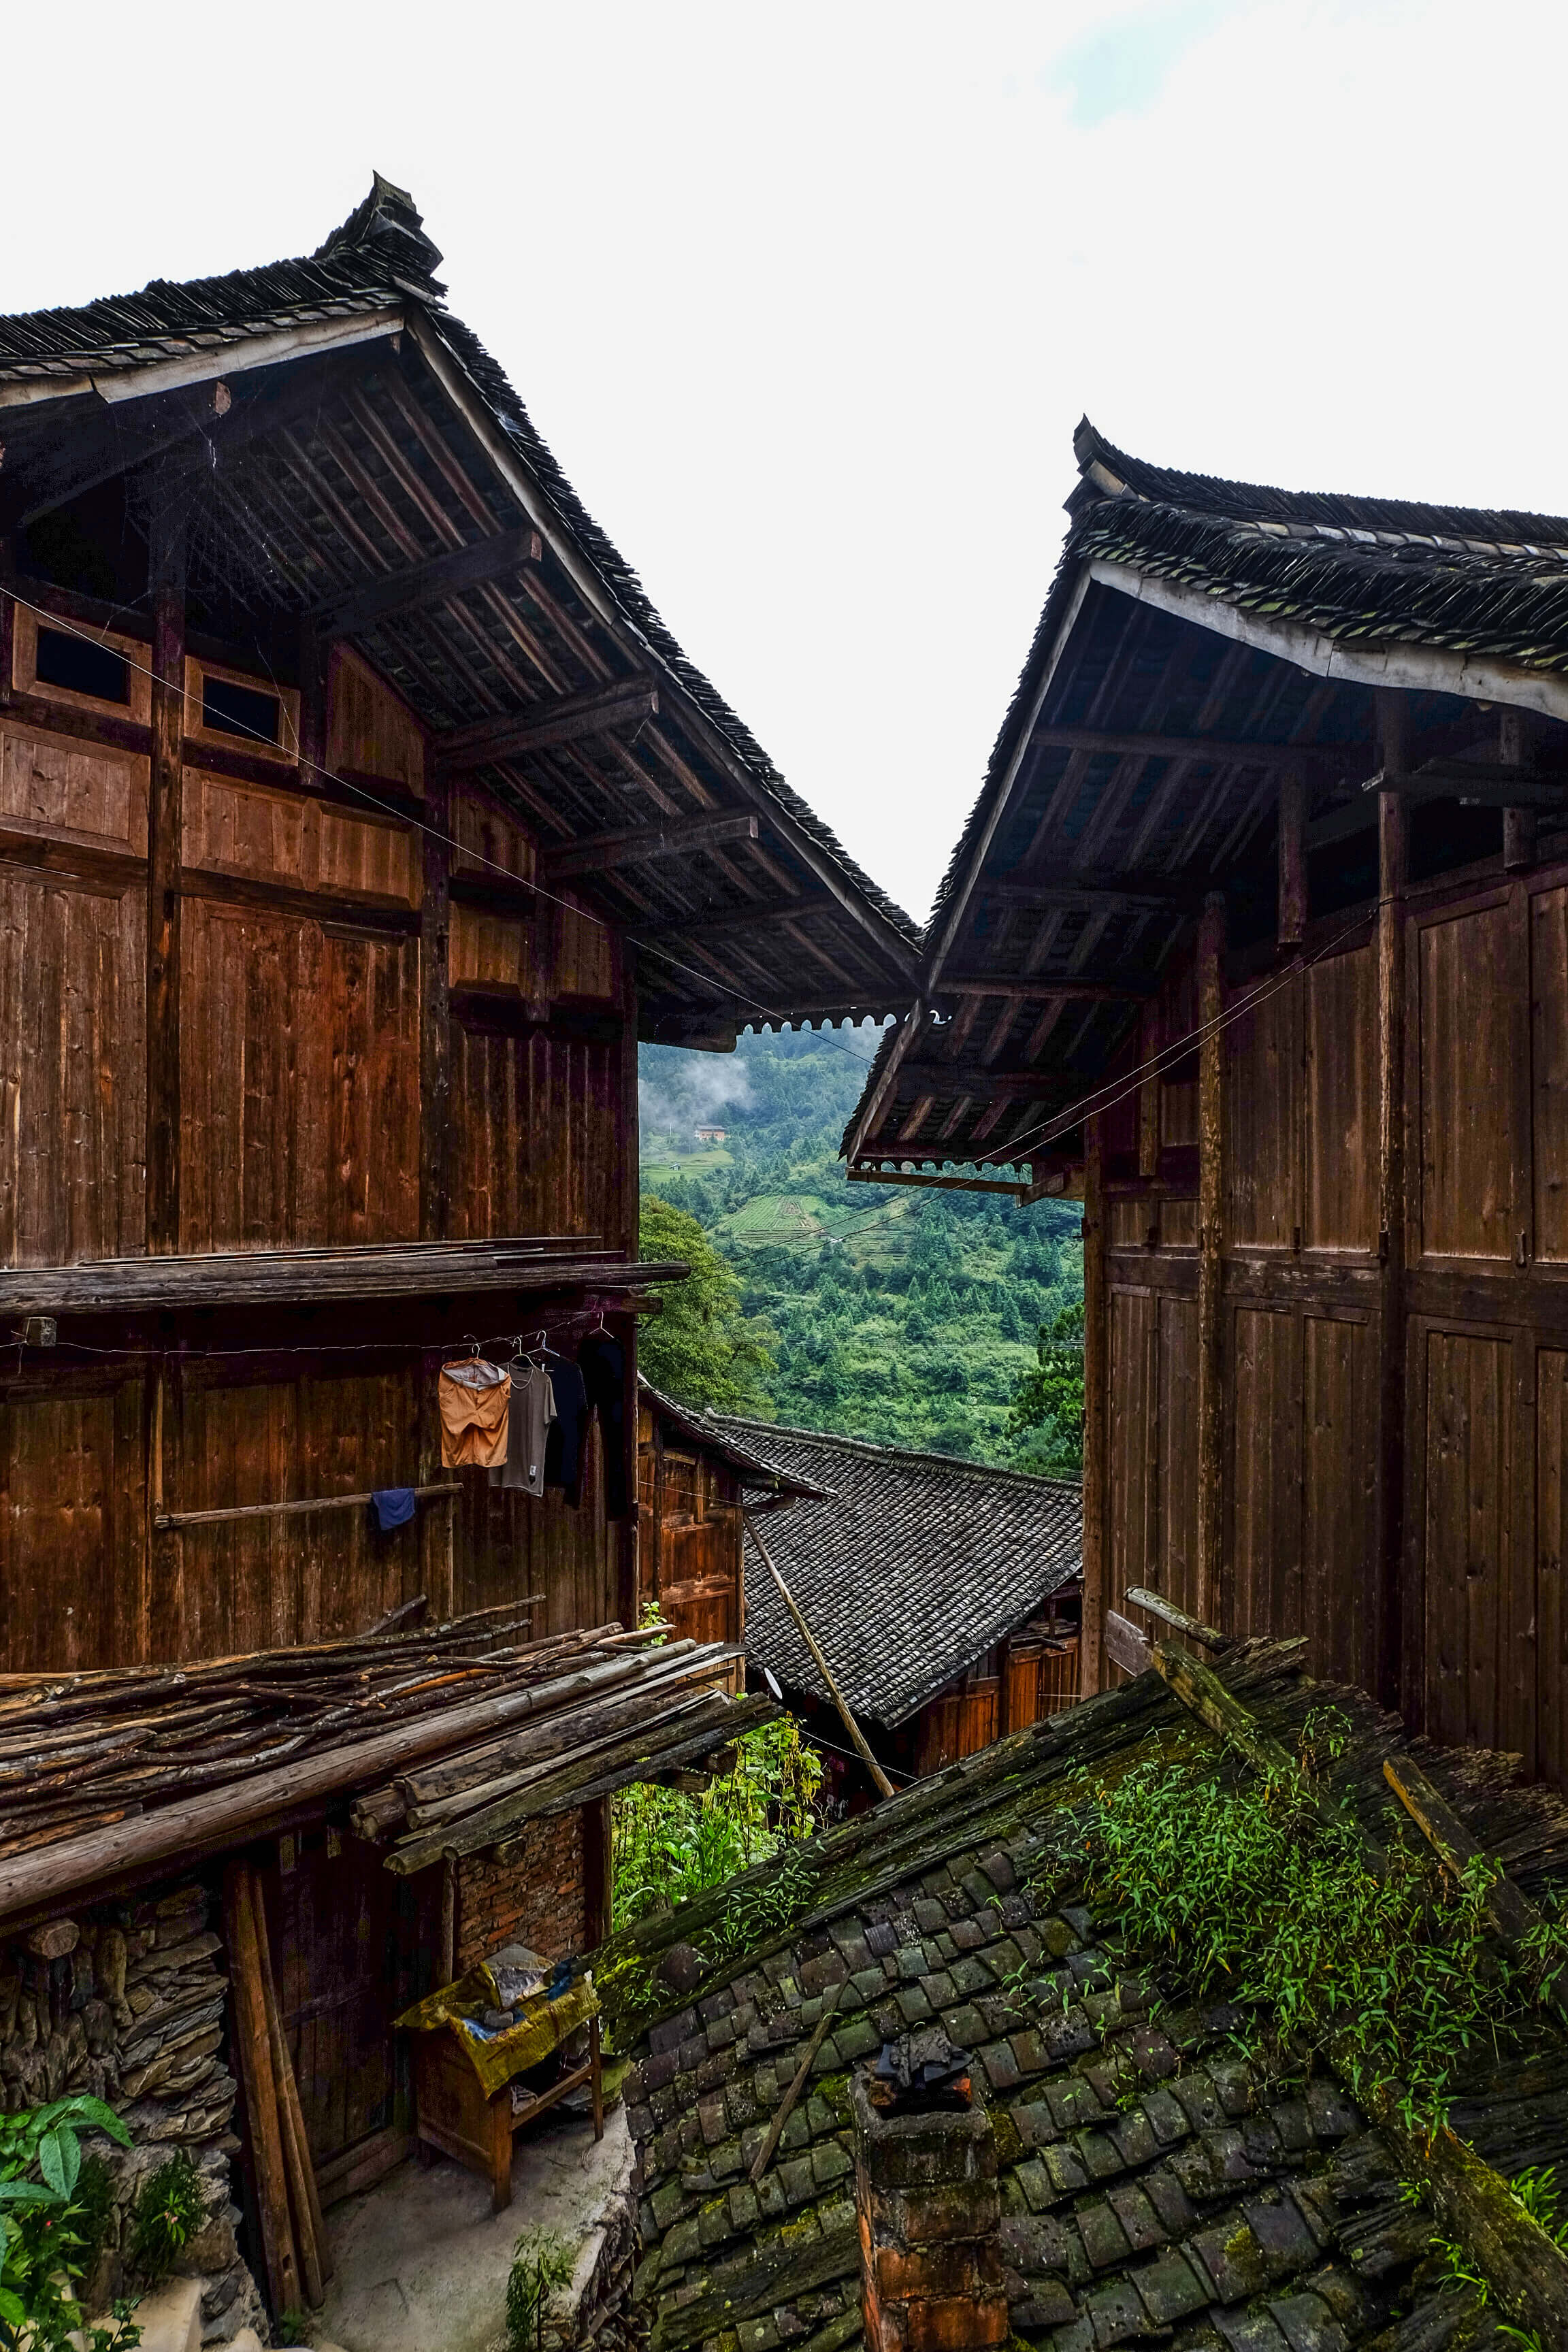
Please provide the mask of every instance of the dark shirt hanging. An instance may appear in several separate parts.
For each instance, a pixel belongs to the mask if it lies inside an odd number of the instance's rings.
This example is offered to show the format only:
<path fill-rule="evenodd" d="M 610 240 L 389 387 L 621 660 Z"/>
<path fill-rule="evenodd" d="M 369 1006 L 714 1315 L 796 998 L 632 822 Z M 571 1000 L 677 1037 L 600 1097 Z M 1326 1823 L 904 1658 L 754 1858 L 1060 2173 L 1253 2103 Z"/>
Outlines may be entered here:
<path fill-rule="evenodd" d="M 550 1430 L 545 1457 L 544 1484 L 565 1488 L 566 1500 L 574 1507 L 580 1502 L 582 1450 L 588 1412 L 587 1391 L 580 1366 L 550 1353 L 549 1367 L 554 1396 L 555 1419 Z"/>
<path fill-rule="evenodd" d="M 610 1520 L 623 1519 L 629 1514 L 626 1456 L 625 1388 L 626 1358 L 621 1345 L 606 1332 L 595 1332 L 584 1340 L 577 1360 L 584 1377 L 588 1408 L 598 1412 L 605 1465 L 605 1513 Z"/>

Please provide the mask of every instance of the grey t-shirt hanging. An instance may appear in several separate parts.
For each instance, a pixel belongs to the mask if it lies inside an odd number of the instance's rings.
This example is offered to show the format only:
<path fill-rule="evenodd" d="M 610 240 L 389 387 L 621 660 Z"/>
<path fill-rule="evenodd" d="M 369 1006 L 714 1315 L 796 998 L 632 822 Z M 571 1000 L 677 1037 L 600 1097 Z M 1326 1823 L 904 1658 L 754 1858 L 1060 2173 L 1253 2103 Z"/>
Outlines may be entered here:
<path fill-rule="evenodd" d="M 511 1368 L 511 1389 L 508 1433 L 508 1450 L 505 1466 L 489 1471 L 490 1484 L 539 1496 L 543 1493 L 545 1452 L 549 1428 L 556 1417 L 551 1378 L 544 1369 L 518 1361 Z"/>

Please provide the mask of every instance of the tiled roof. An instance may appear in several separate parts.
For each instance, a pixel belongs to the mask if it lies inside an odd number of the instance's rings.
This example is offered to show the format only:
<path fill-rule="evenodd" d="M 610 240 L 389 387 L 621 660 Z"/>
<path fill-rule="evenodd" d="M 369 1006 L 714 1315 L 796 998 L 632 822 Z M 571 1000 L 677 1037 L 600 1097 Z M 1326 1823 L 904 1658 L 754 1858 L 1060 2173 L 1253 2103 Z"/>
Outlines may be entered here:
<path fill-rule="evenodd" d="M 833 2352 L 861 2336 L 849 2073 L 896 2035 L 934 2018 L 973 2059 L 974 2091 L 990 2113 L 1000 2168 L 1004 2276 L 1016 2337 L 1067 2352 L 1146 2339 L 1228 2352 L 1339 2352 L 1376 2339 L 1382 2352 L 1438 2352 L 1465 2307 L 1418 2265 L 1430 2250 L 1434 2214 L 1406 2199 L 1387 2146 L 1331 2079 L 1273 2083 L 1238 2051 L 1241 2010 L 1194 1997 L 1180 1953 L 1157 1962 L 1127 1951 L 1074 1884 L 1077 1812 L 1101 1770 L 1127 1764 L 1189 1720 L 1152 1674 L 993 1747 L 664 1917 L 623 1932 L 595 1957 L 595 1981 L 634 2063 L 626 2089 L 640 2162 L 642 2258 L 634 2292 L 651 2325 L 651 2352 L 770 2352 L 780 2344 Z M 1488 2047 L 1452 2107 L 1453 2126 L 1504 2173 L 1568 2159 L 1568 2053 L 1559 2037 L 1523 2058 Z M 1531 1893 L 1568 1874 L 1564 1811 L 1540 1790 L 1510 1790 L 1507 1759 L 1422 1751 L 1424 1765 L 1469 1826 Z M 1310 1710 L 1328 1699 L 1352 1717 L 1354 1755 L 1409 1745 L 1364 1696 L 1299 1677 L 1285 1648 L 1258 1646 L 1226 1664 L 1225 1678 L 1274 1736 L 1293 1743 Z M 753 2189 L 746 2176 L 832 1988 L 841 1985 L 837 2013 L 771 2165 Z M 1342 1790 L 1386 1837 L 1379 1770 Z M 1489 2311 L 1475 2341 L 1492 2343 Z"/>
<path fill-rule="evenodd" d="M 251 339 L 385 309 L 407 297 L 419 303 L 448 353 L 514 447 L 634 630 L 726 740 L 753 779 L 817 844 L 903 941 L 913 943 L 919 928 L 858 866 L 815 812 L 794 792 L 727 702 L 687 657 L 648 598 L 637 573 L 584 506 L 499 364 L 440 299 L 445 289 L 433 274 L 442 260 L 411 197 L 377 173 L 366 199 L 313 255 L 182 284 L 155 279 L 137 293 L 83 305 L 0 318 L 0 387 L 37 385 L 40 393 L 88 390 L 93 378 L 125 375 L 205 351 L 240 346 Z"/>
<path fill-rule="evenodd" d="M 638 1386 L 640 1397 L 670 1431 L 718 1458 L 738 1473 L 753 1491 L 817 1496 L 821 1490 L 782 1471 L 721 1430 L 715 1417 L 699 1408 L 687 1407 L 656 1388 L 639 1372 Z"/>
<path fill-rule="evenodd" d="M 764 1538 L 854 1711 L 890 1727 L 904 1720 L 940 1687 L 1033 1614 L 1048 1596 L 1082 1575 L 1082 1500 L 1078 1485 L 741 1417 L 713 1416 L 714 1425 L 735 1435 L 769 1465 L 826 1493 L 767 1516 Z M 804 1642 L 752 1545 L 747 1544 L 745 1643 L 752 1664 L 769 1669 L 782 1685 L 827 1695 Z"/>

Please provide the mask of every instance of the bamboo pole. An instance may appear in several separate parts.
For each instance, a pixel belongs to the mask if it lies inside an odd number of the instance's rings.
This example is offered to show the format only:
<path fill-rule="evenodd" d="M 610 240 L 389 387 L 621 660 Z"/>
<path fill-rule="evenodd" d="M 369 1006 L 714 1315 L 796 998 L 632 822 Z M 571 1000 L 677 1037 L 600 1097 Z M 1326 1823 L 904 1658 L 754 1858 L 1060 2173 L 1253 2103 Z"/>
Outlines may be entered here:
<path fill-rule="evenodd" d="M 742 1511 L 742 1521 L 806 1645 L 855 1747 L 867 1766 L 881 1796 L 891 1797 L 895 1793 L 892 1784 L 867 1742 L 853 1714 L 841 1693 L 817 1642 L 768 1550 L 751 1515 Z"/>
<path fill-rule="evenodd" d="M 1109 1303 L 1102 1122 L 1097 1115 L 1085 1121 L 1085 1181 L 1082 1231 L 1084 1287 L 1084 1395 L 1082 1507 L 1083 1591 L 1079 1696 L 1083 1699 L 1100 1693 L 1104 1676 L 1102 1658 L 1105 1618 L 1109 1596 Z"/>
<path fill-rule="evenodd" d="M 227 1865 L 225 1886 L 226 1927 L 230 1968 L 234 2033 L 245 2097 L 252 2165 L 269 2295 L 275 2315 L 300 2307 L 300 2271 L 290 2221 L 279 2108 L 248 1863 L 237 1857 Z"/>
<path fill-rule="evenodd" d="M 821 2013 L 797 2068 L 775 2112 L 767 2133 L 748 2173 L 749 2185 L 755 2187 L 769 2167 L 783 2132 L 806 2084 L 813 2065 L 833 2023 L 847 1978 L 838 1979 L 824 1996 Z"/>
<path fill-rule="evenodd" d="M 325 2299 L 325 2284 L 332 2269 L 296 2077 L 282 2027 L 259 1873 L 250 1869 L 250 1893 L 279 2111 L 281 2145 L 309 2307 L 319 2310 Z"/>
<path fill-rule="evenodd" d="M 1223 1374 L 1225 1355 L 1223 1317 L 1223 1229 L 1225 1202 L 1224 1035 L 1218 1025 L 1223 1007 L 1222 960 L 1226 932 L 1226 904 L 1216 892 L 1205 900 L 1199 929 L 1197 956 L 1199 1019 L 1204 1027 L 1199 1050 L 1199 1213 L 1197 1418 L 1197 1614 L 1226 1625 L 1232 1621 L 1225 1590 L 1224 1548 Z"/>

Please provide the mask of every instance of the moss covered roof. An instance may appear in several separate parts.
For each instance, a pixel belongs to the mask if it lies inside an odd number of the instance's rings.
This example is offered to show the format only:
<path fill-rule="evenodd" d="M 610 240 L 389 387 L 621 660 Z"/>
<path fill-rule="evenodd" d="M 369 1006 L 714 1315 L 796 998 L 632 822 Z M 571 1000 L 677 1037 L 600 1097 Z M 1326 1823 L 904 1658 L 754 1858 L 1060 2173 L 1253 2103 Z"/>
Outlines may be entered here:
<path fill-rule="evenodd" d="M 974 2093 L 989 2108 L 1000 2157 L 1005 2282 L 1016 2337 L 1066 2352 L 1150 2340 L 1246 2352 L 1330 2352 L 1379 2339 L 1379 2352 L 1436 2352 L 1463 2308 L 1416 2271 L 1430 2248 L 1432 2215 L 1405 2200 L 1390 2149 L 1331 2079 L 1278 2086 L 1238 2045 L 1241 2010 L 1191 1998 L 1181 1959 L 1152 1971 L 1083 1901 L 1073 1840 L 1075 1806 L 1154 1743 L 1202 1756 L 1206 1739 L 1152 1675 L 998 1744 L 667 1916 L 625 1931 L 596 1956 L 596 1976 L 622 2045 L 634 2053 L 626 2092 L 639 2160 L 642 2256 L 634 2292 L 651 2326 L 651 2352 L 767 2352 L 785 2343 L 821 2352 L 859 2341 L 859 2255 L 853 2193 L 849 2075 L 889 2038 L 931 2019 L 974 2055 Z M 1568 2043 L 1553 2036 L 1523 2059 L 1489 2061 L 1463 2088 L 1452 2119 L 1500 2171 L 1568 2160 Z M 1420 1749 L 1425 1769 L 1528 1892 L 1568 1874 L 1568 1811 L 1544 1791 L 1512 1789 L 1508 1760 Z M 1227 1664 L 1225 1676 L 1278 1738 L 1292 1742 L 1310 1707 L 1331 1696 L 1356 1727 L 1338 1775 L 1370 1830 L 1388 1836 L 1380 1757 L 1412 1744 L 1361 1695 L 1307 1683 L 1279 1646 L 1256 1646 Z M 747 2170 L 835 1985 L 838 2011 L 772 2165 L 753 2189 Z"/>

